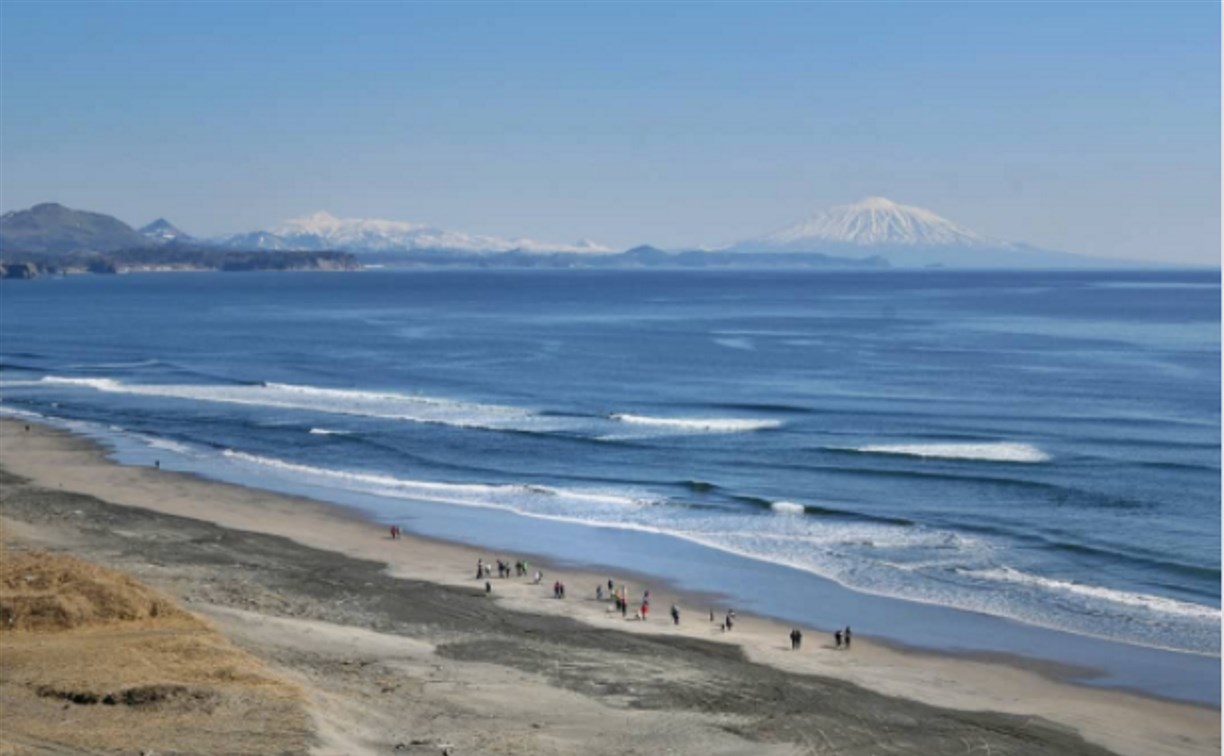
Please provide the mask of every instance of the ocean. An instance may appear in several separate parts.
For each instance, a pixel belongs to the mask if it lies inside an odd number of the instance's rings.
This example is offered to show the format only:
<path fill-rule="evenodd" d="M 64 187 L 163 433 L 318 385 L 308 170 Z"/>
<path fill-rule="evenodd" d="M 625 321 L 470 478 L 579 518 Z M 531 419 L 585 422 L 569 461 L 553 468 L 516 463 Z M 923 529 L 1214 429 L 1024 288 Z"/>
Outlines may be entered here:
<path fill-rule="evenodd" d="M 829 628 L 854 621 L 856 632 L 921 647 L 1016 654 L 1096 666 L 1088 680 L 1192 700 L 1219 701 L 1221 498 L 1220 272 L 924 272 L 368 271 L 359 273 L 161 274 L 51 278 L 0 286 L 0 414 L 49 421 L 107 442 L 119 459 L 332 500 L 424 534 L 663 577 L 763 613 Z"/>

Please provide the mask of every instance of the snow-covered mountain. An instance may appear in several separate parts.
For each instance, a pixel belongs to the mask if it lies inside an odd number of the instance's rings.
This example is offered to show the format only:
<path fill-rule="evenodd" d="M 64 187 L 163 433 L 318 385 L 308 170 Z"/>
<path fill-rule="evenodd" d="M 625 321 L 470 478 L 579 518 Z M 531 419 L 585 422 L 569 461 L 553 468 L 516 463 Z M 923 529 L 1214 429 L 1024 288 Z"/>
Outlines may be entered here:
<path fill-rule="evenodd" d="M 759 251 L 812 251 L 815 247 L 827 245 L 929 247 L 939 246 L 1012 248 L 1012 245 L 988 238 L 922 208 L 902 205 L 882 197 L 869 197 L 857 203 L 838 206 L 816 213 L 798 223 L 776 232 L 739 243 L 735 247 Z"/>
<path fill-rule="evenodd" d="M 379 219 L 340 218 L 326 212 L 317 212 L 310 215 L 289 220 L 270 231 L 258 231 L 234 235 L 215 240 L 220 245 L 233 248 L 283 250 L 336 250 L 357 253 L 386 253 L 428 251 L 460 252 L 473 254 L 506 252 L 514 250 L 532 253 L 610 253 L 610 249 L 586 240 L 571 244 L 548 243 L 525 239 L 508 239 L 443 230 L 423 224 Z"/>
<path fill-rule="evenodd" d="M 869 197 L 856 203 L 834 207 L 814 214 L 796 224 L 773 233 L 736 243 L 728 250 L 743 253 L 776 253 L 877 254 L 900 266 L 1013 267 L 1088 267 L 1110 263 L 1106 260 L 1039 249 L 1023 244 L 1005 242 L 985 236 L 944 218 L 927 209 L 903 205 L 882 197 Z"/>
<path fill-rule="evenodd" d="M 158 219 L 138 229 L 139 233 L 158 242 L 185 241 L 193 238 L 163 218 Z"/>

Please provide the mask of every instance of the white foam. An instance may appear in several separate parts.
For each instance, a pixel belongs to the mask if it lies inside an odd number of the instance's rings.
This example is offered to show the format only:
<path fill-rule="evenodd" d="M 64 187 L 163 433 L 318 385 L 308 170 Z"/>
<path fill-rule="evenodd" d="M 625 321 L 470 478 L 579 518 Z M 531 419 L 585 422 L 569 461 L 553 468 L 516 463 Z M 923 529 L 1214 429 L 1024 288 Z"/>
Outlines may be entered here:
<path fill-rule="evenodd" d="M 184 444 L 172 440 L 136 433 L 130 434 L 144 443 L 151 448 L 159 449 L 179 454 L 187 455 L 193 452 L 192 448 Z"/>
<path fill-rule="evenodd" d="M 122 391 L 121 384 L 111 379 L 103 378 L 80 378 L 53 376 L 45 376 L 40 379 L 39 383 L 57 385 L 63 385 L 82 386 L 92 388 L 101 391 Z"/>
<path fill-rule="evenodd" d="M 866 453 L 889 454 L 933 458 L 1028 463 L 1039 463 L 1048 461 L 1052 458 L 1039 448 L 1031 444 L 1012 442 L 985 442 L 983 443 L 947 443 L 872 445 L 851 448 L 850 450 Z"/>
<path fill-rule="evenodd" d="M 453 483 L 400 478 L 380 474 L 315 467 L 233 450 L 224 450 L 223 456 L 243 463 L 341 483 L 366 492 L 403 498 L 416 498 L 459 505 L 496 507 L 530 515 L 540 505 L 550 511 L 566 511 L 566 505 L 600 505 L 635 508 L 651 503 L 649 498 L 622 493 L 580 489 L 566 489 L 536 484 L 503 484 Z"/>
<path fill-rule="evenodd" d="M 24 419 L 37 420 L 45 420 L 49 418 L 36 412 L 10 407 L 4 406 L 0 406 L 0 415 L 10 416 Z"/>
<path fill-rule="evenodd" d="M 787 501 L 779 501 L 771 503 L 771 509 L 775 512 L 782 514 L 803 514 L 806 510 L 804 505 Z"/>
<path fill-rule="evenodd" d="M 44 376 L 39 384 L 88 388 L 102 392 L 254 406 L 270 407 L 436 424 L 467 428 L 501 429 L 532 428 L 542 422 L 532 410 L 500 405 L 457 401 L 443 398 L 398 393 L 340 389 L 273 383 L 253 385 L 177 384 L 131 384 L 108 378 L 91 378 Z"/>
<path fill-rule="evenodd" d="M 671 418 L 647 416 L 624 413 L 610 414 L 610 419 L 623 423 L 688 432 L 726 433 L 749 432 L 779 427 L 783 424 L 781 420 L 737 418 Z"/>
<path fill-rule="evenodd" d="M 351 431 L 327 429 L 328 428 L 320 428 L 314 427 L 309 430 L 310 435 L 352 435 Z"/>
<path fill-rule="evenodd" d="M 1027 585 L 1049 590 L 1090 598 L 1131 607 L 1137 607 L 1160 613 L 1177 615 L 1199 619 L 1221 619 L 1221 609 L 1148 594 L 1135 593 L 1079 583 L 1043 577 L 1004 566 L 997 568 L 960 571 L 966 575 L 975 578 Z"/>
<path fill-rule="evenodd" d="M 748 351 L 753 351 L 757 348 L 751 339 L 744 337 L 721 337 L 712 339 L 714 343 L 727 348 Z"/>

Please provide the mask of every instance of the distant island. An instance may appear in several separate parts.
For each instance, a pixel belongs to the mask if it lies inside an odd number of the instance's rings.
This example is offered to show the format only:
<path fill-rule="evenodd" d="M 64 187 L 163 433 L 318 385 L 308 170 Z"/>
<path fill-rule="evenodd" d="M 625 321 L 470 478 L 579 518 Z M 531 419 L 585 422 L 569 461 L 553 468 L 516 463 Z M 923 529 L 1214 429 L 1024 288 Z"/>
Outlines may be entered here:
<path fill-rule="evenodd" d="M 137 230 L 112 216 L 46 203 L 0 216 L 0 278 L 28 278 L 46 274 L 154 271 L 356 270 L 365 267 L 435 268 L 754 269 L 1009 268 L 1048 268 L 1133 267 L 1137 263 L 1076 255 L 990 239 L 922 208 L 902 205 L 881 197 L 823 210 L 790 227 L 717 249 L 665 250 L 645 244 L 620 252 L 587 240 L 565 244 L 493 237 L 439 229 L 425 224 L 376 219 L 339 218 L 323 212 L 288 221 L 276 228 L 205 239 L 191 236 L 162 217 Z"/>

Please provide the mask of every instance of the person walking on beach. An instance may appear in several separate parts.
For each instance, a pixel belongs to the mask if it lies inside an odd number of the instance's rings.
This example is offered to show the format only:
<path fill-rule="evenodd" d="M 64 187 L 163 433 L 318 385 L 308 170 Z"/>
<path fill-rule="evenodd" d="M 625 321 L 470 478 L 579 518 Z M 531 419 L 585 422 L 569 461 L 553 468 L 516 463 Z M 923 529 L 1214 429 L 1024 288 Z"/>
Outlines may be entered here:
<path fill-rule="evenodd" d="M 792 651 L 798 650 L 798 643 L 799 631 L 796 629 L 792 629 L 789 635 L 791 646 Z"/>
<path fill-rule="evenodd" d="M 484 577 L 484 567 L 482 559 L 478 558 L 476 577 L 478 580 Z"/>
<path fill-rule="evenodd" d="M 541 571 L 537 570 L 534 576 L 534 584 L 538 584 L 542 581 L 543 575 Z"/>
<path fill-rule="evenodd" d="M 640 613 L 641 618 L 644 622 L 648 617 L 649 607 L 649 603 L 644 601 L 641 606 Z"/>
<path fill-rule="evenodd" d="M 490 595 L 491 593 L 491 582 L 487 580 L 486 579 L 485 586 L 485 591 L 486 595 Z"/>
<path fill-rule="evenodd" d="M 729 610 L 726 615 L 724 623 L 724 627 L 726 631 L 731 631 L 733 627 L 735 615 L 734 612 Z"/>
<path fill-rule="evenodd" d="M 680 613 L 677 605 L 673 604 L 671 606 L 670 613 L 673 620 L 674 625 L 679 625 L 680 617 Z"/>
<path fill-rule="evenodd" d="M 846 650 L 849 650 L 851 645 L 851 630 L 849 626 L 847 626 L 844 631 L 844 638 L 845 646 Z"/>
<path fill-rule="evenodd" d="M 596 593 L 596 597 L 597 601 L 603 601 L 603 589 L 602 585 L 597 585 Z"/>
<path fill-rule="evenodd" d="M 835 644 L 835 648 L 840 649 L 842 648 L 842 632 L 839 628 L 834 634 Z"/>

